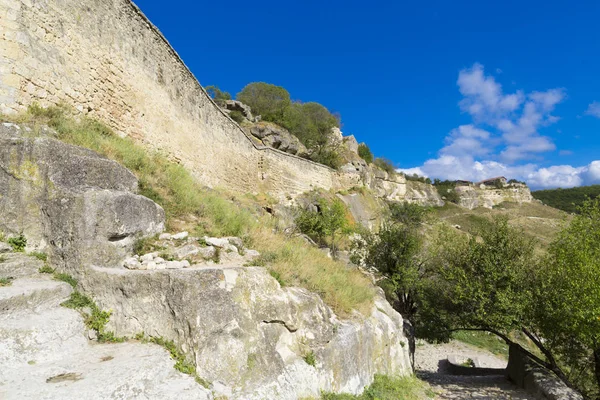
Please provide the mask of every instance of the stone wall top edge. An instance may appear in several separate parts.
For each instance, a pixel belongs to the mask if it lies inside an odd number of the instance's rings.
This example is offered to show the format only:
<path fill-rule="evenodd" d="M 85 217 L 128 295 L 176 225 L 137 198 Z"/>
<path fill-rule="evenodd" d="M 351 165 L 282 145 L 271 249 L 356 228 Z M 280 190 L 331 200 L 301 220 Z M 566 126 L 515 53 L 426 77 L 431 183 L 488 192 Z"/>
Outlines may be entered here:
<path fill-rule="evenodd" d="M 150 20 L 134 2 L 133 0 L 124 0 L 143 21 L 147 23 L 151 30 L 164 42 L 168 49 L 173 55 L 179 63 L 181 63 L 194 82 L 200 87 L 201 91 L 222 116 L 234 124 L 234 125 L 251 144 L 256 150 L 273 152 L 290 158 L 299 160 L 315 166 L 323 168 L 332 172 L 336 172 L 335 170 L 325 165 L 270 147 L 257 145 L 235 121 L 217 105 L 215 101 L 211 98 L 195 76 L 168 40 L 157 27 Z"/>

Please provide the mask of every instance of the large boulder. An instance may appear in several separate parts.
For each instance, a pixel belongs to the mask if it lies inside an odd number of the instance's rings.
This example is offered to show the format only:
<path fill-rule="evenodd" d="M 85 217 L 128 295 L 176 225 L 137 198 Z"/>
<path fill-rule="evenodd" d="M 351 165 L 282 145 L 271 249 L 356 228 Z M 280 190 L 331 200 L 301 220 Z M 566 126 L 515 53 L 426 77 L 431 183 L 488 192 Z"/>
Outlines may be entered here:
<path fill-rule="evenodd" d="M 225 100 L 222 106 L 226 112 L 236 111 L 241 113 L 248 121 L 254 122 L 255 118 L 253 116 L 251 112 L 251 108 L 247 105 L 239 101 L 235 100 Z"/>
<path fill-rule="evenodd" d="M 305 146 L 300 142 L 298 138 L 285 129 L 274 124 L 266 122 L 259 122 L 250 127 L 249 130 L 250 134 L 259 139 L 267 146 L 275 148 L 294 155 L 302 156 L 306 156 L 308 152 Z"/>
<path fill-rule="evenodd" d="M 137 179 L 132 173 L 118 164 L 86 149 L 66 144 L 53 138 L 51 130 L 43 130 L 40 135 L 34 135 L 31 129 L 5 123 L 0 125 L 0 230 L 10 234 L 23 233 L 28 241 L 28 247 L 48 251 L 55 263 L 71 269 L 78 269 L 83 265 L 118 265 L 130 250 L 136 238 L 161 232 L 164 227 L 164 212 L 161 207 L 150 200 L 137 194 Z"/>
<path fill-rule="evenodd" d="M 133 336 L 138 333 L 174 340 L 197 366 L 198 374 L 230 399 L 293 399 L 319 396 L 320 391 L 359 393 L 372 382 L 374 374 L 405 375 L 411 373 L 407 340 L 403 333 L 403 320 L 379 292 L 369 314 L 365 316 L 355 313 L 350 320 L 340 320 L 318 295 L 299 288 L 284 288 L 263 268 L 253 267 L 215 266 L 195 269 L 148 271 L 100 268 L 92 268 L 81 282 L 87 292 L 93 293 L 101 308 L 113 310 L 109 327 L 119 335 Z"/>

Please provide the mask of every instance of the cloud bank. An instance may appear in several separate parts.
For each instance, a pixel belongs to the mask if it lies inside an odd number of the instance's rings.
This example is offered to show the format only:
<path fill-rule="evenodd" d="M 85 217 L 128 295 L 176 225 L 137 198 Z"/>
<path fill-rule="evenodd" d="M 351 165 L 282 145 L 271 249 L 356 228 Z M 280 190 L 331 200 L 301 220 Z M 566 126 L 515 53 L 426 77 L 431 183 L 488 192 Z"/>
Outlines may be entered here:
<path fill-rule="evenodd" d="M 594 161 L 587 166 L 575 167 L 568 165 L 560 165 L 542 168 L 526 160 L 542 160 L 542 153 L 557 150 L 552 139 L 539 133 L 540 128 L 550 126 L 560 119 L 552 113 L 556 106 L 566 98 L 565 90 L 561 88 L 526 93 L 521 90 L 511 93 L 504 93 L 502 87 L 492 76 L 486 75 L 482 65 L 476 63 L 472 67 L 460 71 L 457 84 L 463 98 L 459 103 L 460 109 L 472 117 L 472 123 L 455 128 L 446 136 L 444 147 L 439 150 L 438 157 L 426 161 L 422 166 L 400 170 L 406 173 L 451 180 L 461 179 L 477 181 L 496 176 L 504 176 L 524 180 L 533 188 L 568 187 L 600 183 L 600 161 Z M 600 118 L 600 103 L 592 103 L 586 113 Z"/>

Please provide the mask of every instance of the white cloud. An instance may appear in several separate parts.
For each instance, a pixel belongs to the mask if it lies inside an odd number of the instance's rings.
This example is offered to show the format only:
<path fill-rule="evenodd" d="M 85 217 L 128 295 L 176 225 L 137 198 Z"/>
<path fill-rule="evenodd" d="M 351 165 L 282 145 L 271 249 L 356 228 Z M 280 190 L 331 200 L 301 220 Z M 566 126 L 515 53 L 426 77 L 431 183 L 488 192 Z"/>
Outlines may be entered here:
<path fill-rule="evenodd" d="M 586 115 L 590 115 L 595 117 L 600 118 L 600 102 L 595 101 L 588 106 L 588 108 L 585 113 Z"/>
<path fill-rule="evenodd" d="M 446 138 L 444 147 L 440 149 L 438 157 L 426 161 L 422 166 L 401 170 L 406 173 L 451 180 L 462 179 L 477 181 L 500 175 L 527 181 L 533 188 L 560 187 L 569 187 L 600 182 L 600 161 L 595 161 L 587 166 L 575 167 L 565 165 L 542 168 L 531 162 L 523 164 L 523 160 L 540 160 L 543 153 L 555 150 L 556 146 L 550 137 L 540 134 L 540 129 L 560 121 L 558 117 L 552 114 L 558 104 L 566 98 L 566 91 L 561 88 L 526 93 L 521 90 L 506 94 L 494 77 L 486 74 L 482 65 L 477 63 L 471 67 L 461 70 L 456 83 L 463 98 L 459 103 L 460 109 L 470 115 L 474 121 L 470 124 L 462 125 L 450 131 Z M 591 103 L 587 113 L 600 117 L 600 103 Z"/>
<path fill-rule="evenodd" d="M 529 164 L 512 166 L 495 161 L 477 161 L 472 158 L 466 157 L 443 156 L 426 161 L 422 167 L 399 170 L 410 175 L 414 173 L 422 176 L 453 180 L 461 179 L 475 182 L 495 176 L 504 176 L 510 179 L 513 178 L 526 181 L 534 189 L 561 187 L 566 188 L 575 186 L 596 184 L 600 183 L 600 159 L 582 167 L 575 167 L 568 165 L 561 165 L 541 168 L 534 164 Z"/>

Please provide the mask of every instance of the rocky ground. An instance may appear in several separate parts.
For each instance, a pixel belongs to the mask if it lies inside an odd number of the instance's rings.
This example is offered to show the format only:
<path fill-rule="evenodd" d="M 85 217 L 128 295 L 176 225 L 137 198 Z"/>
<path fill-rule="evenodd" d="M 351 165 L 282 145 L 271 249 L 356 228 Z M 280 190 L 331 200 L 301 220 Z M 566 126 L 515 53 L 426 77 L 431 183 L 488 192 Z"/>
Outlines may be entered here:
<path fill-rule="evenodd" d="M 112 344 L 100 344 L 88 339 L 89 334 L 82 316 L 78 311 L 60 306 L 74 291 L 69 284 L 51 279 L 51 275 L 37 272 L 44 263 L 24 253 L 6 253 L 0 253 L 0 277 L 5 278 L 5 286 L 0 285 L 0 398 L 5 399 L 148 399 L 212 399 L 210 392 L 195 382 L 193 377 L 176 371 L 173 367 L 174 363 L 166 350 L 154 344 L 145 344 L 135 341 Z M 7 246 L 0 246 L 5 252 Z"/>
<path fill-rule="evenodd" d="M 506 367 L 507 361 L 487 351 L 456 341 L 445 344 L 434 345 L 425 343 L 418 343 L 414 360 L 418 376 L 429 383 L 437 394 L 436 399 L 477 399 L 481 400 L 510 399 L 518 399 L 527 400 L 534 398 L 523 390 L 517 387 L 501 375 L 493 376 L 466 376 L 450 375 L 444 366 L 448 356 L 455 355 L 465 358 L 478 359 L 483 367 L 498 368 Z"/>

